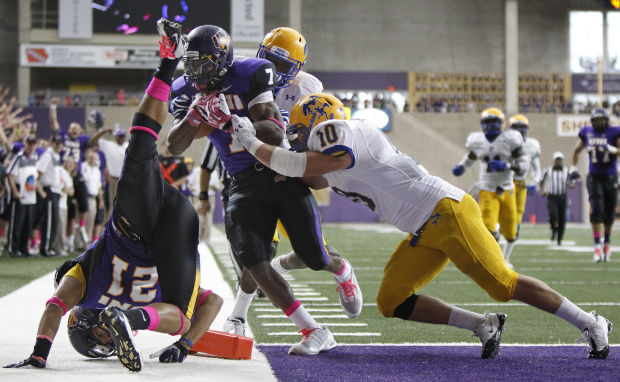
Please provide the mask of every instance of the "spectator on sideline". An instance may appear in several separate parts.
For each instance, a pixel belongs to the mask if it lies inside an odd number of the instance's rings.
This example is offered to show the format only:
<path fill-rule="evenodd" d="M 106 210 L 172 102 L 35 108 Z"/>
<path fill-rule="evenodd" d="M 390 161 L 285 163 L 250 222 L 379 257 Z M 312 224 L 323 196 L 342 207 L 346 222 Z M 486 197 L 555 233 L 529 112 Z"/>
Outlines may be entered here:
<path fill-rule="evenodd" d="M 546 168 L 543 173 L 540 184 L 542 195 L 547 197 L 547 206 L 552 234 L 551 241 L 557 241 L 557 245 L 561 245 L 564 234 L 566 222 L 567 190 L 567 185 L 574 186 L 574 184 L 568 182 L 568 168 L 563 165 L 564 154 L 560 152 L 554 152 L 553 157 L 554 165 Z"/>
<path fill-rule="evenodd" d="M 61 190 L 59 198 L 59 214 L 57 234 L 55 242 L 55 249 L 58 254 L 62 256 L 67 255 L 68 224 L 68 199 L 74 194 L 73 183 L 73 174 L 76 170 L 77 166 L 75 160 L 72 158 L 67 158 L 64 164 L 60 167 L 59 172 L 61 183 Z"/>
<path fill-rule="evenodd" d="M 98 161 L 98 156 L 97 152 L 93 150 L 89 150 L 86 156 L 86 162 L 82 163 L 81 173 L 85 182 L 88 194 L 88 210 L 85 229 L 86 229 L 87 241 L 84 243 L 87 247 L 93 239 L 93 230 L 98 207 L 102 209 L 103 202 L 102 197 L 103 195 L 101 178 L 102 176 Z"/>
<path fill-rule="evenodd" d="M 54 256 L 57 254 L 54 249 L 54 245 L 58 228 L 59 214 L 58 206 L 61 189 L 62 187 L 59 169 L 61 166 L 59 153 L 61 149 L 63 141 L 59 135 L 53 135 L 50 140 L 50 145 L 41 155 L 36 164 L 39 180 L 39 194 L 42 199 L 43 206 L 41 220 L 41 233 L 40 254 L 43 256 Z"/>

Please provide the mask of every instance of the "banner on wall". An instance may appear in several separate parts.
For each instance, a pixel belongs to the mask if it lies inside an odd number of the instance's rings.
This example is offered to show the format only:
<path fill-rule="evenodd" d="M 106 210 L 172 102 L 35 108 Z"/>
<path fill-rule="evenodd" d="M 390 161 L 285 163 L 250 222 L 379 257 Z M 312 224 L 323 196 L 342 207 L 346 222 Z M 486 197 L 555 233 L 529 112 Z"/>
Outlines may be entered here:
<path fill-rule="evenodd" d="M 58 37 L 61 39 L 65 38 L 78 39 L 90 39 L 93 35 L 93 19 L 92 0 L 59 0 L 58 7 Z"/>
<path fill-rule="evenodd" d="M 241 42 L 251 42 L 260 43 L 264 37 L 265 33 L 264 28 L 264 0 L 231 0 L 231 38 L 234 43 Z"/>
<path fill-rule="evenodd" d="M 558 115 L 557 120 L 556 126 L 556 130 L 557 136 L 562 137 L 577 137 L 580 130 L 583 126 L 591 125 L 590 118 L 589 114 L 580 114 L 578 115 Z M 609 123 L 613 126 L 620 126 L 620 119 L 612 117 Z"/>
<path fill-rule="evenodd" d="M 101 46 L 87 45 L 55 45 L 33 44 L 21 44 L 20 49 L 20 65 L 35 67 L 65 67 L 98 68 L 141 69 L 152 69 L 158 66 L 160 59 L 158 48 L 152 46 L 136 47 Z"/>

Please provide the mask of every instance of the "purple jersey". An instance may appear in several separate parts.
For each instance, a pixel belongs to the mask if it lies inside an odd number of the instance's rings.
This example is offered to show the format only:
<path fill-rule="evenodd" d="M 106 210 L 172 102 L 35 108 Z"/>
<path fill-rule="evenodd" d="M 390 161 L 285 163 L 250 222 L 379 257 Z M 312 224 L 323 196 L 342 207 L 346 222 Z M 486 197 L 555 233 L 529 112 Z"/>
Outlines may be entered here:
<path fill-rule="evenodd" d="M 231 113 L 250 118 L 248 104 L 257 96 L 262 93 L 273 90 L 273 74 L 275 70 L 273 64 L 266 60 L 257 58 L 249 58 L 237 57 L 228 71 L 221 85 L 221 91 L 225 96 Z M 229 174 L 235 174 L 247 168 L 258 161 L 249 153 L 228 133 L 215 129 L 208 137 L 216 148 Z M 172 83 L 172 96 L 173 100 L 170 105 L 170 111 L 178 119 L 183 118 L 196 92 L 192 85 L 186 82 L 185 77 L 179 77 Z M 186 102 L 181 102 L 184 98 Z"/>
<path fill-rule="evenodd" d="M 90 139 L 88 135 L 81 135 L 76 138 L 71 138 L 68 134 L 66 130 L 61 130 L 60 133 L 63 140 L 63 147 L 60 153 L 62 163 L 68 155 L 74 158 L 79 165 L 84 159 L 84 153 L 86 144 Z"/>
<path fill-rule="evenodd" d="M 615 146 L 617 140 L 620 136 L 620 127 L 609 127 L 602 133 L 598 133 L 590 126 L 584 126 L 579 133 L 579 137 L 583 142 L 588 153 L 590 162 L 589 167 L 589 173 L 595 175 L 617 175 L 617 156 L 609 153 L 606 149 L 607 144 Z"/>
<path fill-rule="evenodd" d="M 153 251 L 150 247 L 131 240 L 116 230 L 112 223 L 112 219 L 109 219 L 104 231 L 98 241 L 76 259 L 82 268 L 86 279 L 86 292 L 79 305 L 92 309 L 101 309 L 112 306 L 128 309 L 135 306 L 142 306 L 161 301 L 161 294 Z"/>

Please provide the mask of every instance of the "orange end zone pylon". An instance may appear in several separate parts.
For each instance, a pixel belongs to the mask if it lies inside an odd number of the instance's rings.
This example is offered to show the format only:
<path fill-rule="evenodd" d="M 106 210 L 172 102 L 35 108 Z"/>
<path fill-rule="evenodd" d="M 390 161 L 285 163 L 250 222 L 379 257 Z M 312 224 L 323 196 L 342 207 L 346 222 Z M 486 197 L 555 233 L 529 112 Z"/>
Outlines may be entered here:
<path fill-rule="evenodd" d="M 194 345 L 190 350 L 191 353 L 204 353 L 230 359 L 251 359 L 253 343 L 253 338 L 212 330 L 208 330 Z"/>

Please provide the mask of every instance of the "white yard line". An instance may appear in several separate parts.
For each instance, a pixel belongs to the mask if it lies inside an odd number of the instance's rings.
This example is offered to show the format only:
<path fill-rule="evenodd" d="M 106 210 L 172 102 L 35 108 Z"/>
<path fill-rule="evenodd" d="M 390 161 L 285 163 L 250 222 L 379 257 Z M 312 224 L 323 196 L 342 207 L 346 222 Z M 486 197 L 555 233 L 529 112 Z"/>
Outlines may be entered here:
<path fill-rule="evenodd" d="M 219 381 L 276 381 L 265 356 L 255 348 L 251 360 L 229 360 L 210 357 L 189 356 L 182 364 L 161 364 L 156 360 L 147 359 L 149 354 L 171 344 L 176 337 L 141 330 L 135 341 L 144 363 L 141 373 L 131 373 L 121 366 L 116 357 L 103 360 L 89 360 L 74 351 L 68 340 L 65 315 L 48 360 L 48 368 L 43 370 L 30 368 L 12 369 L 0 369 L 0 380 L 29 382 L 46 379 L 56 381 L 96 381 L 125 380 L 131 376 L 132 380 L 152 381 L 156 380 L 167 381 L 182 380 L 183 382 L 212 380 Z M 39 319 L 47 299 L 53 294 L 53 271 L 27 285 L 0 299 L 0 362 L 0 366 L 20 361 L 28 356 L 32 351 Z M 201 256 L 202 286 L 215 292 L 224 298 L 224 306 L 211 328 L 219 330 L 234 302 L 234 296 L 206 246 L 201 245 L 199 249 Z"/>

